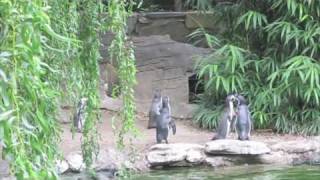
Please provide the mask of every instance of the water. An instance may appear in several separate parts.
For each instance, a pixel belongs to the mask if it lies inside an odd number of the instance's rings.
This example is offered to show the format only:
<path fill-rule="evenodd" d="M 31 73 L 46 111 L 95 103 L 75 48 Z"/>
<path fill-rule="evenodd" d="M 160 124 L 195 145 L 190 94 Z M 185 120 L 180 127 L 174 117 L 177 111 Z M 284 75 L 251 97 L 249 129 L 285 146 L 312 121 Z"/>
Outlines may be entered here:
<path fill-rule="evenodd" d="M 131 180 L 320 180 L 320 166 L 306 166 L 308 165 L 300 166 L 280 167 L 260 165 L 251 165 L 249 166 L 244 166 L 224 168 L 219 168 L 215 169 L 211 168 L 175 168 L 163 170 L 154 170 L 150 172 L 134 176 Z"/>

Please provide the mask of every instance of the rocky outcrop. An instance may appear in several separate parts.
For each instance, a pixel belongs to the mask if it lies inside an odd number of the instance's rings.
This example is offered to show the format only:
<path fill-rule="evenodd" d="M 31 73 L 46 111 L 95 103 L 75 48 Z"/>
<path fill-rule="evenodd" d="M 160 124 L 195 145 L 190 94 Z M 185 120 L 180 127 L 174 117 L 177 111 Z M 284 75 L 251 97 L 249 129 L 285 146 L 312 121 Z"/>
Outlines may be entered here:
<path fill-rule="evenodd" d="M 195 144 L 160 144 L 152 146 L 149 150 L 147 157 L 148 162 L 151 167 L 166 166 L 191 166 L 199 164 L 202 164 L 215 167 L 224 166 L 229 166 L 245 164 L 267 164 L 288 165 L 292 165 L 310 163 L 316 163 L 320 162 L 320 141 L 314 140 L 292 141 L 280 142 L 270 145 L 261 142 L 232 140 L 215 140 L 207 143 L 203 146 Z"/>
<path fill-rule="evenodd" d="M 320 142 L 319 141 L 309 140 L 302 140 L 298 141 L 292 141 L 280 142 L 275 144 L 270 147 L 272 150 L 273 151 L 280 151 L 285 152 L 289 154 L 293 154 L 304 153 L 310 152 L 319 151 L 320 146 Z"/>
<path fill-rule="evenodd" d="M 138 112 L 147 113 L 150 105 L 153 91 L 156 88 L 160 88 L 163 94 L 169 96 L 171 100 L 172 110 L 172 114 L 174 118 L 184 119 L 188 119 L 192 117 L 192 114 L 196 107 L 195 104 L 189 104 L 190 89 L 189 88 L 189 78 L 195 75 L 194 68 L 198 56 L 202 56 L 208 54 L 211 50 L 204 48 L 196 47 L 190 44 L 174 41 L 167 33 L 162 35 L 140 36 L 133 36 L 132 41 L 134 45 L 137 72 L 136 76 L 137 80 L 137 84 L 135 87 L 135 96 Z M 121 100 L 120 103 L 116 100 L 108 97 L 104 98 L 108 93 L 109 97 L 114 83 L 117 84 L 117 75 L 112 69 L 110 64 L 108 64 L 108 58 L 107 54 L 103 54 L 103 57 L 106 57 L 100 65 L 101 76 L 100 79 L 100 87 L 102 94 L 102 108 L 107 108 L 118 111 L 121 106 Z M 103 36 L 102 42 L 104 43 L 102 52 L 106 52 L 109 45 L 107 42 L 110 41 L 110 34 L 108 33 Z M 180 31 L 175 29 L 175 31 L 180 33 Z"/>
<path fill-rule="evenodd" d="M 56 167 L 58 174 L 62 174 L 68 171 L 69 169 L 69 165 L 66 160 L 58 160 L 56 163 Z"/>
<path fill-rule="evenodd" d="M 85 168 L 85 164 L 84 164 L 82 156 L 80 152 L 76 152 L 69 154 L 66 158 L 66 160 L 69 165 L 70 170 L 73 172 L 80 172 L 84 170 Z"/>
<path fill-rule="evenodd" d="M 183 143 L 169 144 L 158 144 L 154 145 L 149 148 L 145 159 L 139 154 L 135 155 L 137 158 L 135 163 L 130 162 L 129 157 L 127 153 L 118 151 L 114 149 L 101 150 L 98 157 L 94 159 L 93 167 L 101 179 L 108 179 L 114 176 L 117 171 L 121 168 L 125 168 L 138 171 L 146 170 L 148 165 L 151 168 L 167 166 L 171 167 L 186 166 L 193 166 L 202 165 L 214 167 L 242 165 L 247 164 L 266 164 L 285 165 L 310 164 L 316 164 L 320 162 L 320 144 L 318 139 L 308 140 L 286 141 L 273 144 L 265 144 L 261 142 L 249 141 L 245 141 L 241 142 L 237 140 L 220 140 L 208 142 L 204 145 Z M 61 174 L 68 172 L 80 173 L 86 168 L 82 158 L 81 152 L 71 152 L 64 160 L 57 161 L 56 168 L 58 173 Z M 4 169 L 8 169 L 8 164 L 2 162 L 0 168 Z M 4 174 L 0 174 L 2 178 L 6 177 L 10 180 L 9 171 Z"/>
<path fill-rule="evenodd" d="M 163 13 L 149 13 L 147 14 L 140 14 L 138 19 L 138 23 L 136 25 L 135 34 L 139 36 L 161 35 L 166 35 L 166 34 L 170 35 L 170 37 L 176 41 L 181 42 L 186 42 L 187 40 L 186 36 L 190 34 L 193 31 L 185 26 L 185 14 L 181 14 L 173 13 L 175 14 Z"/>
<path fill-rule="evenodd" d="M 115 176 L 115 174 L 119 169 L 124 168 L 136 171 L 141 171 L 147 169 L 147 164 L 144 160 L 140 154 L 135 155 L 136 161 L 131 163 L 129 153 L 111 148 L 103 150 L 100 150 L 98 157 L 94 158 L 93 161 L 92 168 L 100 175 Z M 65 160 L 61 160 L 57 161 L 56 165 L 57 173 L 62 174 L 68 172 L 76 173 L 80 173 L 84 171 L 86 167 L 84 162 L 82 158 L 82 155 L 80 151 L 75 151 L 77 152 L 72 152 L 66 156 Z"/>
<path fill-rule="evenodd" d="M 136 76 L 138 82 L 135 88 L 135 95 L 138 111 L 146 113 L 149 108 L 154 88 L 161 88 L 162 94 L 170 96 L 172 111 L 172 116 L 176 118 L 191 118 L 194 108 L 195 107 L 189 104 L 189 77 L 194 75 L 194 66 L 196 61 L 196 57 L 207 54 L 209 51 L 208 49 L 195 47 L 191 45 L 174 41 L 167 35 L 160 36 L 155 34 L 154 36 L 136 37 L 132 39 L 135 46 L 136 64 L 138 72 Z"/>
<path fill-rule="evenodd" d="M 205 148 L 205 152 L 209 154 L 216 155 L 259 155 L 263 154 L 270 153 L 270 149 L 267 146 L 267 145 L 261 142 L 251 141 L 228 140 L 217 140 L 210 142 L 206 143 Z"/>
<path fill-rule="evenodd" d="M 279 142 L 270 146 L 271 152 L 270 154 L 261 156 L 260 159 L 262 163 L 267 164 L 291 164 L 295 165 L 308 163 L 306 164 L 316 164 L 320 162 L 320 141 L 318 140 L 298 140 L 296 141 L 291 141 Z"/>
<path fill-rule="evenodd" d="M 138 112 L 147 113 L 151 102 L 152 93 L 155 88 L 160 88 L 164 95 L 168 95 L 171 99 L 172 111 L 172 117 L 180 119 L 188 119 L 192 118 L 192 114 L 196 108 L 196 104 L 188 104 L 194 93 L 191 88 L 196 82 L 190 83 L 189 78 L 195 75 L 194 66 L 198 56 L 207 55 L 211 49 L 196 47 L 187 43 L 187 37 L 194 29 L 199 27 L 198 21 L 205 22 L 206 28 L 213 30 L 218 27 L 216 23 L 212 24 L 205 20 L 208 16 L 211 22 L 216 15 L 214 14 L 204 14 L 200 15 L 196 12 L 149 12 L 135 14 L 128 20 L 128 33 L 134 45 L 137 71 L 136 77 L 138 82 L 135 88 L 135 96 Z M 103 59 L 100 65 L 100 70 L 101 74 L 100 79 L 100 89 L 105 93 L 106 86 L 109 97 L 114 84 L 117 84 L 117 75 L 107 68 L 108 63 L 113 64 L 109 60 L 108 48 L 113 38 L 113 34 L 108 32 L 101 34 L 101 55 Z M 118 110 L 121 104 L 115 101 L 106 98 L 102 100 L 102 108 L 110 108 L 113 110 Z"/>
<path fill-rule="evenodd" d="M 132 23 L 128 24 L 135 27 L 134 31 L 127 31 L 130 33 L 140 36 L 160 35 L 164 35 L 168 34 L 174 40 L 180 42 L 188 42 L 188 35 L 196 29 L 200 27 L 203 27 L 209 30 L 215 34 L 225 32 L 227 26 L 226 26 L 225 22 L 221 21 L 218 13 L 207 13 L 209 12 L 203 13 L 194 12 L 188 11 L 190 12 L 149 12 L 145 13 L 135 14 L 138 18 L 131 18 Z"/>
<path fill-rule="evenodd" d="M 193 164 L 198 164 L 202 163 L 203 160 L 204 162 L 205 156 L 203 150 L 204 147 L 200 145 L 194 144 L 187 144 L 179 143 L 177 144 L 158 144 L 151 147 L 148 154 L 147 155 L 147 160 L 150 166 L 160 166 L 173 165 L 184 166 L 188 164 L 192 165 Z"/>

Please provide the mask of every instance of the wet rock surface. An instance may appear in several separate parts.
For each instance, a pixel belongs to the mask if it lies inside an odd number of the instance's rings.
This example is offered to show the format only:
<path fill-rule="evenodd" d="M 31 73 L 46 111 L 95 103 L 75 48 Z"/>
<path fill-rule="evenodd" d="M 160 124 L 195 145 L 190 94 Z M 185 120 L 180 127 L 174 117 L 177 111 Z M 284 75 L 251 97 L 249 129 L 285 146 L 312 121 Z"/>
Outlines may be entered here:
<path fill-rule="evenodd" d="M 66 172 L 68 169 L 69 171 L 69 163 L 68 165 L 67 161 L 63 160 L 58 160 L 56 164 L 56 167 L 58 174 L 62 174 Z"/>
<path fill-rule="evenodd" d="M 226 140 L 215 140 L 207 143 L 203 146 L 196 144 L 159 144 L 151 147 L 147 155 L 148 162 L 151 167 L 162 166 L 188 166 L 202 164 L 215 167 L 226 166 L 230 166 L 250 164 L 268 164 L 287 165 L 310 164 L 315 164 L 320 161 L 320 143 L 316 140 L 306 140 L 288 141 L 280 142 L 270 145 L 262 142 L 252 141 Z"/>
<path fill-rule="evenodd" d="M 216 155 L 257 155 L 269 153 L 271 151 L 267 146 L 265 143 L 253 141 L 249 141 L 229 140 L 218 140 L 206 143 L 205 148 L 205 152 L 209 154 Z"/>
<path fill-rule="evenodd" d="M 72 172 L 80 172 L 84 170 L 85 169 L 85 165 L 83 161 L 83 159 L 81 153 L 82 152 L 76 152 L 69 154 L 66 158 L 66 160 L 69 165 L 69 167 Z"/>
<path fill-rule="evenodd" d="M 178 162 L 180 167 L 182 162 L 198 163 L 202 161 L 203 161 L 204 157 L 203 150 L 204 147 L 200 145 L 194 144 L 175 143 L 177 144 L 158 144 L 151 147 L 148 154 L 147 155 L 147 160 L 149 164 L 151 167 L 156 166 L 172 165 Z"/>

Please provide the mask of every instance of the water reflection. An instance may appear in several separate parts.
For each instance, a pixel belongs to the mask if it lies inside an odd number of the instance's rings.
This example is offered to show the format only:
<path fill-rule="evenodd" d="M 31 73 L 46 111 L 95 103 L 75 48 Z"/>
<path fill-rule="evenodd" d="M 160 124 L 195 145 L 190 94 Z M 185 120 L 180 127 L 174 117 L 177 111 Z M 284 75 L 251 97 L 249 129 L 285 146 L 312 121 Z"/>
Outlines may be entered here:
<path fill-rule="evenodd" d="M 219 168 L 215 169 L 209 168 L 178 168 L 162 170 L 157 170 L 146 173 L 141 175 L 137 175 L 131 179 L 136 180 L 198 180 L 260 180 L 320 180 L 320 166 L 308 166 L 282 167 L 255 165 L 257 166 L 252 165 L 248 166 L 243 166 L 224 168 Z"/>

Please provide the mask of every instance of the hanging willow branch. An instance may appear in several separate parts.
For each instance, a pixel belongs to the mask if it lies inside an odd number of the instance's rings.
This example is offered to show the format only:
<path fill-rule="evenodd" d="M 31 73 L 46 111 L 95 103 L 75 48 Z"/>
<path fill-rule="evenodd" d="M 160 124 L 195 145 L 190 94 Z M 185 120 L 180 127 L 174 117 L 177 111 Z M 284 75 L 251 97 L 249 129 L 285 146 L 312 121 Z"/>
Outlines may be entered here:
<path fill-rule="evenodd" d="M 54 164 L 59 154 L 57 148 L 60 132 L 56 117 L 56 109 L 59 105 L 58 100 L 61 96 L 61 90 L 67 89 L 67 96 L 73 96 L 69 100 L 76 101 L 83 97 L 88 97 L 88 103 L 82 143 L 82 154 L 87 168 L 91 167 L 94 155 L 97 155 L 99 149 L 98 136 L 96 125 L 99 118 L 98 108 L 99 104 L 99 70 L 98 61 L 100 57 L 99 50 L 100 45 L 99 38 L 99 33 L 103 25 L 99 21 L 99 12 L 102 6 L 100 0 L 92 1 L 81 0 L 77 1 L 47 1 L 43 0 L 31 1 L 6 1 L 0 1 L 0 136 L 4 157 L 10 161 L 11 169 L 17 179 L 58 179 Z M 134 56 L 132 46 L 125 33 L 126 25 L 126 20 L 129 14 L 125 8 L 127 4 L 123 1 L 115 0 L 108 3 L 111 23 L 111 30 L 117 35 L 110 48 L 112 58 L 117 60 L 124 105 L 122 112 L 123 125 L 119 133 L 119 144 L 123 145 L 123 136 L 128 132 L 135 131 L 134 124 L 134 115 L 135 107 L 133 95 L 133 87 L 136 83 L 135 76 L 136 71 L 134 63 Z M 60 88 L 61 82 L 65 85 Z"/>
<path fill-rule="evenodd" d="M 118 73 L 120 81 L 120 86 L 123 102 L 123 107 L 121 112 L 122 126 L 118 133 L 118 145 L 122 148 L 124 145 L 124 137 L 126 133 L 132 132 L 135 134 L 137 131 L 134 124 L 135 116 L 134 89 L 133 89 L 136 82 L 136 73 L 135 60 L 132 42 L 129 41 L 126 32 L 126 23 L 131 11 L 132 3 L 131 1 L 119 0 L 110 0 L 108 6 L 109 24 L 109 28 L 115 35 L 113 40 L 109 48 L 111 60 L 116 60 L 118 68 Z M 126 4 L 127 1 L 130 4 Z M 129 8 L 128 12 L 126 8 Z"/>
<path fill-rule="evenodd" d="M 3 154 L 6 159 L 9 160 L 12 172 L 18 179 L 57 179 L 57 175 L 55 171 L 54 162 L 57 154 L 57 145 L 59 138 L 59 127 L 56 120 L 56 109 L 57 99 L 59 92 L 50 85 L 48 79 L 56 73 L 44 60 L 45 55 L 43 40 L 49 37 L 58 38 L 62 38 L 52 32 L 47 12 L 45 12 L 44 1 L 38 0 L 36 1 L 0 1 L 0 71 L 0 138 L 3 142 Z"/>
<path fill-rule="evenodd" d="M 77 104 L 80 96 L 80 92 L 82 88 L 83 81 L 82 79 L 83 75 L 83 71 L 82 66 L 80 60 L 80 52 L 81 43 L 78 39 L 79 29 L 79 22 L 78 2 L 76 1 L 54 0 L 56 1 L 48 1 L 50 8 L 49 14 L 51 22 L 51 26 L 55 33 L 73 40 L 73 43 L 64 43 L 57 39 L 52 38 L 46 42 L 46 47 L 49 47 L 46 59 L 49 64 L 53 67 L 60 70 L 58 74 L 50 79 L 50 82 L 61 91 L 62 91 L 61 95 L 62 97 L 60 101 L 64 104 Z"/>
<path fill-rule="evenodd" d="M 99 37 L 99 33 L 101 25 L 99 21 L 99 14 L 100 6 L 101 2 L 99 0 L 93 1 L 81 0 L 78 5 L 82 11 L 80 11 L 80 19 L 79 17 L 80 31 L 79 38 L 82 42 L 82 47 L 80 56 L 80 60 L 84 74 L 83 75 L 83 81 L 81 93 L 81 97 L 87 97 L 88 101 L 86 111 L 86 119 L 84 127 L 82 145 L 82 154 L 87 168 L 89 169 L 93 162 L 93 157 L 98 155 L 99 150 L 97 124 L 99 117 L 99 112 L 98 108 L 100 104 L 99 90 L 99 67 L 98 60 L 100 57 L 99 50 L 100 44 Z"/>

